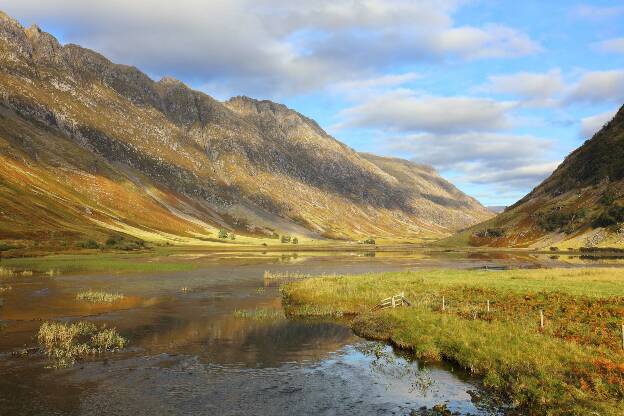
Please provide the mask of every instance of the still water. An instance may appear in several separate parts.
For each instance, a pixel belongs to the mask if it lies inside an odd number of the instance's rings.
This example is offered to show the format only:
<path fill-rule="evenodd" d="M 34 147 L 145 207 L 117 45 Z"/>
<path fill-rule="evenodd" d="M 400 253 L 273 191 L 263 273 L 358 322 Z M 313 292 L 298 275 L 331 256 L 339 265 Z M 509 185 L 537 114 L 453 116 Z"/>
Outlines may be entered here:
<path fill-rule="evenodd" d="M 346 253 L 174 253 L 176 261 L 191 262 L 197 267 L 192 271 L 156 273 L 66 273 L 53 277 L 33 276 L 12 278 L 3 282 L 13 289 L 0 295 L 4 302 L 0 315 L 0 415 L 293 415 L 408 414 L 423 407 L 445 404 L 449 410 L 465 415 L 500 414 L 481 394 L 478 382 L 450 365 L 423 365 L 383 344 L 366 341 L 354 335 L 346 325 L 334 322 L 292 321 L 283 317 L 278 287 L 263 279 L 263 272 L 321 274 L 342 274 L 438 267 L 470 268 L 488 266 L 531 267 L 570 266 L 582 263 L 582 259 L 504 253 L 405 252 L 368 254 Z M 45 320 L 63 321 L 88 320 L 116 327 L 130 342 L 123 352 L 82 361 L 68 369 L 52 369 L 48 360 L 36 351 L 36 332 Z M 87 289 L 124 293 L 124 300 L 110 305 L 97 305 L 76 301 L 76 294 Z M 237 311 L 253 311 L 258 309 L 272 311 L 268 319 L 242 318 Z"/>

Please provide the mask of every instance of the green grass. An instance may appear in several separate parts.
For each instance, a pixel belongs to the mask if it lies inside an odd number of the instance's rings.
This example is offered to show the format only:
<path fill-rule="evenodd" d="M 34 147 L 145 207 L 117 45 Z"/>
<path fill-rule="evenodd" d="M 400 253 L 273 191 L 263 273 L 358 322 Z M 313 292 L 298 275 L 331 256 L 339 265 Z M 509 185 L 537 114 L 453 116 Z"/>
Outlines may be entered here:
<path fill-rule="evenodd" d="M 94 255 L 56 255 L 40 257 L 6 259 L 1 262 L 6 266 L 15 269 L 29 269 L 38 273 L 53 274 L 79 272 L 163 272 L 188 271 L 194 269 L 195 265 L 191 263 L 179 261 L 155 261 L 153 256 L 144 256 L 133 254 L 114 254 L 107 253 Z"/>
<path fill-rule="evenodd" d="M 258 308 L 254 309 L 246 309 L 242 310 L 236 309 L 233 313 L 235 317 L 239 318 L 243 318 L 257 320 L 272 320 L 284 318 L 284 314 L 281 310 L 266 308 Z"/>
<path fill-rule="evenodd" d="M 120 350 L 127 344 L 127 340 L 119 335 L 115 328 L 99 327 L 88 321 L 79 321 L 69 324 L 54 322 L 44 322 L 41 326 L 38 333 L 38 339 L 41 349 L 45 355 L 51 359 L 53 367 L 60 368 L 72 366 L 77 360 L 107 352 L 115 352 Z"/>
<path fill-rule="evenodd" d="M 5 267 L 0 267 L 0 277 L 12 277 L 15 273 L 13 270 Z"/>
<path fill-rule="evenodd" d="M 76 300 L 89 302 L 94 303 L 113 303 L 119 300 L 124 299 L 124 295 L 117 293 L 110 293 L 99 291 L 88 290 L 88 291 L 81 292 L 76 295 Z"/>
<path fill-rule="evenodd" d="M 417 357 L 427 360 L 449 360 L 483 378 L 485 386 L 505 398 L 525 414 L 570 415 L 624 415 L 624 355 L 621 342 L 621 325 L 624 321 L 624 269 L 554 269 L 550 270 L 518 270 L 494 272 L 479 271 L 439 270 L 314 278 L 282 286 L 283 301 L 287 315 L 300 317 L 353 315 L 352 326 L 356 333 L 369 338 L 383 340 L 412 351 Z M 370 313 L 370 309 L 382 299 L 403 291 L 414 306 Z M 545 327 L 540 329 L 539 310 L 545 313 Z M 447 308 L 442 310 L 442 297 Z"/>

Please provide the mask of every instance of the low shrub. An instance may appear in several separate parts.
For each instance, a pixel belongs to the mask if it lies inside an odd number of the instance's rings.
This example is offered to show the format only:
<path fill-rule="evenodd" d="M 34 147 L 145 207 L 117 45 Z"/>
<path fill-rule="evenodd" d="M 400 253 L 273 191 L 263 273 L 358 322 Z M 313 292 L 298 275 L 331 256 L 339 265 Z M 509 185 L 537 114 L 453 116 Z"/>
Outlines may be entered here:
<path fill-rule="evenodd" d="M 596 228 L 605 227 L 610 227 L 618 224 L 624 221 L 624 206 L 616 205 L 612 205 L 598 217 L 594 221 L 592 225 Z"/>
<path fill-rule="evenodd" d="M 505 230 L 501 228 L 486 228 L 488 229 L 476 231 L 475 235 L 476 237 L 485 238 L 494 238 L 503 237 L 505 234 Z"/>
<path fill-rule="evenodd" d="M 79 247 L 85 249 L 97 249 L 101 248 L 100 244 L 94 240 L 89 240 L 78 243 L 78 245 Z"/>

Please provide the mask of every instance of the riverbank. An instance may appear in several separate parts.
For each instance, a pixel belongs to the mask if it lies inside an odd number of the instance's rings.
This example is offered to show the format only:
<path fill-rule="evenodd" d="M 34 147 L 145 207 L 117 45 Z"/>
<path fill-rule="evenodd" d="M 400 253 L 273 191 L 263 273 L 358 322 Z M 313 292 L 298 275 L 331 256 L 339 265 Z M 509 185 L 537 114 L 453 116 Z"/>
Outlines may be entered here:
<path fill-rule="evenodd" d="M 503 397 L 524 414 L 567 415 L 575 414 L 624 415 L 624 353 L 622 349 L 622 322 L 624 318 L 624 269 L 544 269 L 538 270 L 481 271 L 469 270 L 432 270 L 314 278 L 288 284 L 282 287 L 283 304 L 289 317 L 335 317 L 354 316 L 350 324 L 357 334 L 367 338 L 387 341 L 399 347 L 413 351 L 418 358 L 426 360 L 449 360 L 483 379 L 484 386 Z M 400 292 L 411 302 L 413 306 L 371 313 L 370 309 L 381 300 Z M 540 310 L 544 317 L 544 324 L 542 328 Z"/>

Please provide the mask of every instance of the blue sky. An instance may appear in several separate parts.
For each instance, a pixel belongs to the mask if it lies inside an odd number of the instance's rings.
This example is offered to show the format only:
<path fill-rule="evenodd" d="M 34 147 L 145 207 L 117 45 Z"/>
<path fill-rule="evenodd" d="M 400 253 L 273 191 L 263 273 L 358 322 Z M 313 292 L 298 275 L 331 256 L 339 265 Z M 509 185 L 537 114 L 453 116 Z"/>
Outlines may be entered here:
<path fill-rule="evenodd" d="M 25 25 L 36 23 L 64 43 L 71 42 L 97 50 L 116 62 L 135 65 L 155 79 L 169 74 L 221 100 L 238 94 L 279 101 L 317 120 L 331 134 L 356 150 L 401 157 L 432 165 L 464 191 L 488 205 L 508 205 L 518 200 L 549 174 L 565 156 L 593 134 L 624 102 L 624 2 L 618 1 L 374 0 L 308 0 L 302 3 L 283 0 L 253 0 L 103 1 L 59 0 L 52 2 L 5 0 L 2 8 Z"/>

